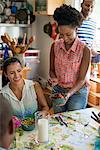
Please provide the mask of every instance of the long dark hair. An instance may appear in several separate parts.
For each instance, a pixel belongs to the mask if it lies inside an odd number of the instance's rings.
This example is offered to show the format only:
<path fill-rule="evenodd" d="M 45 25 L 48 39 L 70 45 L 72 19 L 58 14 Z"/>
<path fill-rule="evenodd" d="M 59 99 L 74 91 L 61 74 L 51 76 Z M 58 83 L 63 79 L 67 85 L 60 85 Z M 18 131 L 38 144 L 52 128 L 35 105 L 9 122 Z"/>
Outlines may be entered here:
<path fill-rule="evenodd" d="M 7 84 L 9 81 L 9 80 L 5 75 L 7 72 L 7 67 L 12 64 L 16 62 L 17 62 L 22 66 L 20 61 L 18 61 L 20 60 L 14 57 L 13 57 L 6 59 L 3 63 L 3 67 L 2 80 L 2 84 L 3 88 L 6 84 L 7 86 Z"/>

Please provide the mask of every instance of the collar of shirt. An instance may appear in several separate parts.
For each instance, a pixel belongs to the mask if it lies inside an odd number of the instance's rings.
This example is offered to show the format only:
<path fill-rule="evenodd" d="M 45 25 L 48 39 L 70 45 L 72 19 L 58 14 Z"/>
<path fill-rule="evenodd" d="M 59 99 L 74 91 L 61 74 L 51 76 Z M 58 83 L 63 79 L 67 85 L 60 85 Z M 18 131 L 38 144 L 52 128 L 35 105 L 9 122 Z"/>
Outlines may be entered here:
<path fill-rule="evenodd" d="M 59 39 L 61 40 L 60 49 L 62 49 L 66 52 L 69 53 L 71 51 L 75 52 L 76 50 L 76 49 L 79 39 L 77 36 L 73 44 L 69 50 L 67 52 L 65 47 L 64 40 L 63 39 Z"/>

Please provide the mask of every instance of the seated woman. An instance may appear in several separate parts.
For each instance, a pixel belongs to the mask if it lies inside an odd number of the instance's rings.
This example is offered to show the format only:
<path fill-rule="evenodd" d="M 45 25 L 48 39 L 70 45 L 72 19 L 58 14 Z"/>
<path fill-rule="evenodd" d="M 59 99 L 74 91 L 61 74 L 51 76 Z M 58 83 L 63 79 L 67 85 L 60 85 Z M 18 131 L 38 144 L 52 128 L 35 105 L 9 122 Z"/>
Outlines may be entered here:
<path fill-rule="evenodd" d="M 6 60 L 3 65 L 3 83 L 2 94 L 3 94 L 5 98 L 9 100 L 13 108 L 14 114 L 15 115 L 19 118 L 21 119 L 22 118 L 29 115 L 33 115 L 36 111 L 40 109 L 41 111 L 46 112 L 50 109 L 49 108 L 47 104 L 46 100 L 43 94 L 42 88 L 40 86 L 38 82 L 34 82 L 31 80 L 27 80 L 22 78 L 22 67 L 20 61 L 16 58 L 13 57 Z M 6 83 L 4 83 L 5 81 L 6 78 Z"/>

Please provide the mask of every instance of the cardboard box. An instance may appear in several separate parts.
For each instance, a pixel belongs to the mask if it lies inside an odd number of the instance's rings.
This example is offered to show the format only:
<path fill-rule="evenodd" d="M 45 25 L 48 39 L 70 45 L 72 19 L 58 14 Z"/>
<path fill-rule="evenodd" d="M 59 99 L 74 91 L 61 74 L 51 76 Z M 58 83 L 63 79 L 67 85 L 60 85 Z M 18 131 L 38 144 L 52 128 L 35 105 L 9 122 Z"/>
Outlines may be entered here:
<path fill-rule="evenodd" d="M 95 81 L 90 81 L 90 86 L 91 84 L 90 91 L 98 93 L 100 93 L 100 83 Z"/>
<path fill-rule="evenodd" d="M 89 104 L 93 104 L 94 105 L 99 106 L 100 102 L 100 97 L 98 97 L 95 93 L 91 92 L 90 91 L 88 100 Z"/>
<path fill-rule="evenodd" d="M 100 62 L 98 65 L 98 73 L 100 76 Z"/>

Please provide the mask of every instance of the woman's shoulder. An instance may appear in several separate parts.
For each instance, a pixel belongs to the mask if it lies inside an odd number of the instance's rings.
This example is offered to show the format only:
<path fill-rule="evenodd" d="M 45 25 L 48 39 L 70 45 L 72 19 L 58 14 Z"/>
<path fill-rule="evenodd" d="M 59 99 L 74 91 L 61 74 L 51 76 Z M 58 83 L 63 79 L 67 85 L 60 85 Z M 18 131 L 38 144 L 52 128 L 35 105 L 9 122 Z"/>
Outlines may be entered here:
<path fill-rule="evenodd" d="M 33 80 L 25 79 L 24 80 L 25 84 L 30 84 L 28 85 L 33 84 L 34 84 L 34 81 Z"/>
<path fill-rule="evenodd" d="M 35 81 L 27 79 L 24 79 L 25 85 L 26 88 L 33 87 L 35 85 Z"/>
<path fill-rule="evenodd" d="M 91 54 L 91 49 L 87 47 L 89 46 L 85 45 L 87 44 L 85 43 L 81 41 L 80 40 L 80 44 L 82 51 L 83 49 L 83 54 L 88 55 L 86 54 Z"/>
<path fill-rule="evenodd" d="M 78 36 L 75 41 L 75 44 L 77 48 L 80 48 L 78 49 L 83 51 L 86 46 L 86 43 L 85 42 L 80 40 Z"/>
<path fill-rule="evenodd" d="M 52 45 L 52 47 L 57 54 L 59 50 L 64 48 L 64 40 L 63 39 L 59 39 L 55 41 Z"/>
<path fill-rule="evenodd" d="M 1 90 L 2 93 L 8 93 L 9 91 L 9 82 L 8 84 L 4 86 Z"/>
<path fill-rule="evenodd" d="M 85 44 L 83 51 L 86 56 L 87 54 L 91 55 L 91 53 L 92 53 L 90 48 L 88 48 Z"/>
<path fill-rule="evenodd" d="M 11 100 L 12 95 L 11 94 L 10 92 L 9 83 L 8 84 L 4 86 L 1 90 L 1 92 L 6 99 Z"/>
<path fill-rule="evenodd" d="M 54 45 L 56 45 L 64 43 L 64 41 L 61 37 L 60 39 L 55 40 Z"/>

